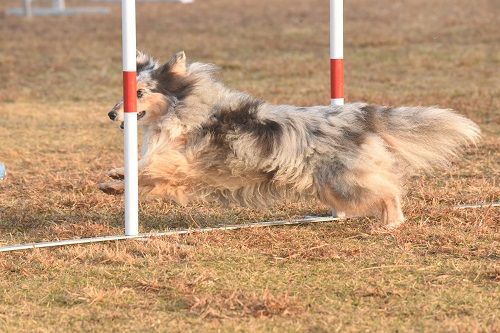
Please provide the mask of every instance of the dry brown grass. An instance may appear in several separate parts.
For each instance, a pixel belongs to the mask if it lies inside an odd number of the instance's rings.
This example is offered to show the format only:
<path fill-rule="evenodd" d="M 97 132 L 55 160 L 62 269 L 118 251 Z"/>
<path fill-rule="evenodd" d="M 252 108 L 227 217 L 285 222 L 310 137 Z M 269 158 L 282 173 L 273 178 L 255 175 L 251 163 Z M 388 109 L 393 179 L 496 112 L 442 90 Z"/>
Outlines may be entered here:
<path fill-rule="evenodd" d="M 495 1 L 441 0 L 382 1 L 354 0 L 346 2 L 346 78 L 348 99 L 395 105 L 438 105 L 456 109 L 480 123 L 485 139 L 449 169 L 410 179 L 405 207 L 408 224 L 392 235 L 369 235 L 369 228 L 375 221 L 366 218 L 319 225 L 226 232 L 0 254 L 0 332 L 134 331 L 303 332 L 360 331 L 499 331 L 499 209 L 453 210 L 448 207 L 460 203 L 499 201 L 500 101 L 500 26 Z M 106 170 L 121 165 L 121 132 L 106 120 L 106 112 L 121 94 L 119 8 L 114 5 L 112 16 L 35 18 L 31 23 L 15 17 L 0 17 L 0 159 L 8 165 L 9 177 L 0 184 L 0 244 L 120 233 L 123 215 L 121 198 L 106 196 L 96 189 Z M 328 104 L 328 0 L 260 0 L 200 0 L 192 5 L 143 4 L 138 7 L 138 46 L 164 59 L 177 50 L 185 49 L 189 58 L 220 64 L 225 82 L 275 103 Z M 267 211 L 195 205 L 183 208 L 152 200 L 141 204 L 141 230 L 146 231 L 174 227 L 201 226 L 328 213 L 315 202 L 283 203 Z M 18 4 L 13 0 L 1 2 L 0 9 Z"/>

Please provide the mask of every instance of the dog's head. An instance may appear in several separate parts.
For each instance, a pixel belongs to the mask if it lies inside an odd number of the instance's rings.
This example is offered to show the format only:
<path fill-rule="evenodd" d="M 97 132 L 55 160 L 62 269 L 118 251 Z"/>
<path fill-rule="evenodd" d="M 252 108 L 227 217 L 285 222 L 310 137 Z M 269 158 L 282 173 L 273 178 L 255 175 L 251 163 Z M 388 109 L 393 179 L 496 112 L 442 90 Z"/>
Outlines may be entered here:
<path fill-rule="evenodd" d="M 186 57 L 184 52 L 177 52 L 169 61 L 162 65 L 152 57 L 141 52 L 137 52 L 137 114 L 139 126 L 147 126 L 158 123 L 162 117 L 170 110 L 181 100 L 188 95 L 195 83 L 187 74 Z M 109 118 L 113 121 L 120 123 L 120 127 L 123 128 L 124 115 L 123 99 L 116 104 L 108 114 Z"/>

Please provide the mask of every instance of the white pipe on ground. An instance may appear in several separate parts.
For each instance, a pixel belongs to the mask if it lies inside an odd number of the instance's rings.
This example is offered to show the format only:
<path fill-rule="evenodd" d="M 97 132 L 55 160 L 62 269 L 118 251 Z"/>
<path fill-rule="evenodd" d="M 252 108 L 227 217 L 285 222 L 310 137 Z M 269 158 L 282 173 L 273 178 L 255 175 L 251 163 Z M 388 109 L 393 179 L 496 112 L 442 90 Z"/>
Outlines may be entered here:
<path fill-rule="evenodd" d="M 155 232 L 142 234 L 128 235 L 105 236 L 100 237 L 64 240 L 50 242 L 30 243 L 22 244 L 0 247 L 0 252 L 5 252 L 30 249 L 39 248 L 55 247 L 67 245 L 85 244 L 121 240 L 169 236 L 174 235 L 179 235 L 195 233 L 201 233 L 215 231 L 221 231 L 243 229 L 274 226 L 297 225 L 309 223 L 314 223 L 332 221 L 338 220 L 338 218 L 332 217 L 313 217 L 311 218 L 307 218 L 295 220 L 287 220 L 273 221 L 227 225 L 222 225 L 214 227 L 210 227 L 191 229 L 184 229 L 161 232 Z"/>

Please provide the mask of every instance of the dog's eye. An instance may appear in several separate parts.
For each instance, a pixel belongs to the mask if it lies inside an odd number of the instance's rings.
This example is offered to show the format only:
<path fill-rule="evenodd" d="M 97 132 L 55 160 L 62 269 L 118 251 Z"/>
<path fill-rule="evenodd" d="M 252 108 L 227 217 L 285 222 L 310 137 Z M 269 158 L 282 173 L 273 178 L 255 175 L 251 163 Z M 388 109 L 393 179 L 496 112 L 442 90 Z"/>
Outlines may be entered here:
<path fill-rule="evenodd" d="M 137 98 L 142 98 L 144 94 L 144 90 L 143 89 L 139 89 L 137 92 Z"/>

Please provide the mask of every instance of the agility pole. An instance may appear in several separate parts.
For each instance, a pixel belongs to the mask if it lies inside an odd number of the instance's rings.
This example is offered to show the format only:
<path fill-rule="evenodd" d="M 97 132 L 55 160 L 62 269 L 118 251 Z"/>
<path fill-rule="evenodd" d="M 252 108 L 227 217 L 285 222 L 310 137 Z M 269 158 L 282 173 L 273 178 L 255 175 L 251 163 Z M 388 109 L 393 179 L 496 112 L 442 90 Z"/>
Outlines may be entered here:
<path fill-rule="evenodd" d="M 125 176 L 124 180 L 125 186 L 125 236 L 131 236 L 138 235 L 138 208 L 139 204 L 138 191 L 138 152 L 137 109 L 136 55 L 136 21 L 135 0 L 122 0 L 122 46 L 123 68 L 123 88 L 124 122 L 124 164 Z"/>
<path fill-rule="evenodd" d="M 344 67 L 343 36 L 343 0 L 330 0 L 330 71 L 331 93 L 331 105 L 344 105 Z"/>

